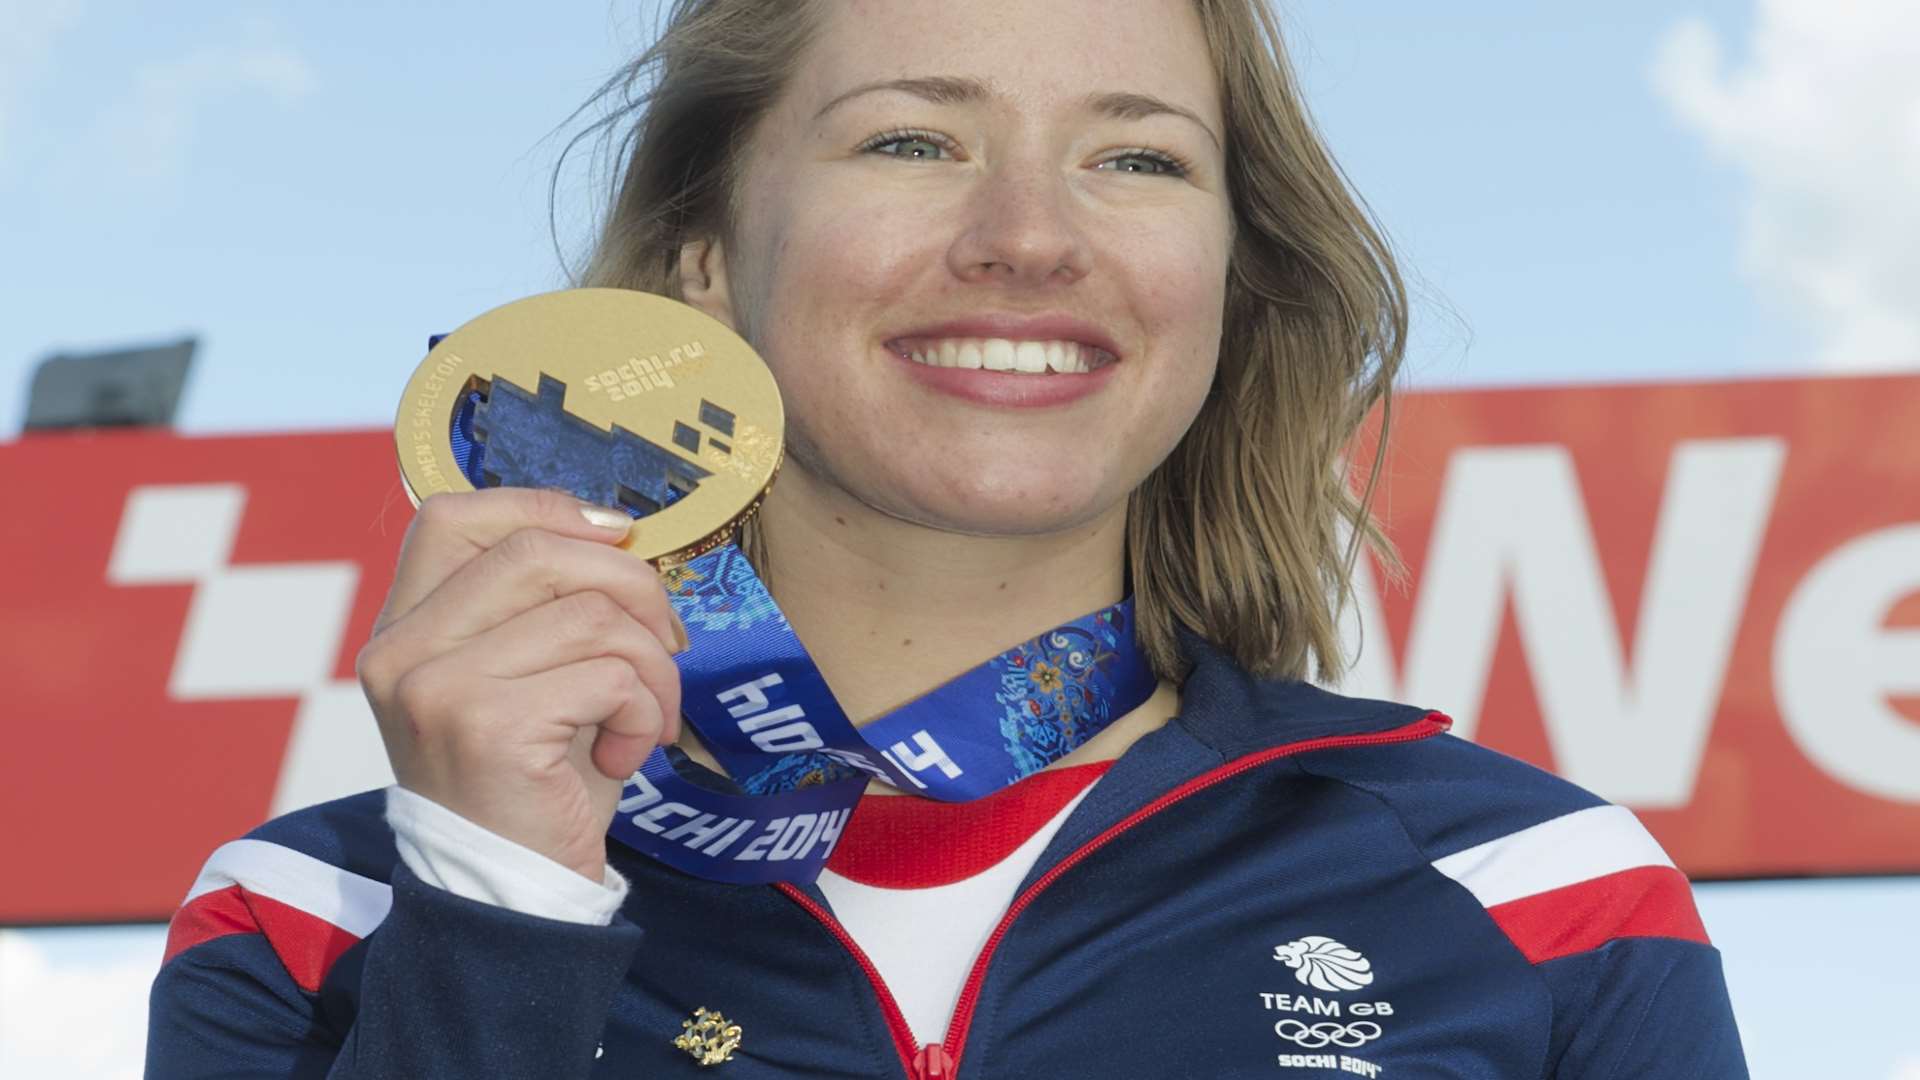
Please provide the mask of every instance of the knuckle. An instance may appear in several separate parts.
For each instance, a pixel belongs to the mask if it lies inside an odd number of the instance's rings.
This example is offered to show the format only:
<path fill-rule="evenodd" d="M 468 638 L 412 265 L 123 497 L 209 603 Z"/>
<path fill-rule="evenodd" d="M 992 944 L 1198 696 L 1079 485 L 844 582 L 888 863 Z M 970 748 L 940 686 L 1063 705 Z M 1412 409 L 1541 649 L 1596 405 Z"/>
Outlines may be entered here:
<path fill-rule="evenodd" d="M 623 624 L 631 621 L 623 610 L 603 592 L 589 590 L 569 595 L 558 602 L 563 605 L 567 624 L 576 636 L 591 640 L 603 640 L 621 633 L 624 629 Z"/>
<path fill-rule="evenodd" d="M 354 668 L 356 676 L 363 686 L 369 690 L 384 689 L 389 681 L 386 666 L 386 650 L 378 638 L 371 639 L 359 649 L 355 657 Z"/>
<path fill-rule="evenodd" d="M 623 660 L 616 660 L 604 666 L 609 689 L 617 695 L 626 696 L 645 696 L 638 693 L 645 687 L 639 674 L 631 664 Z"/>
<path fill-rule="evenodd" d="M 437 683 L 428 668 L 422 667 L 411 670 L 400 676 L 393 686 L 391 698 L 416 730 L 424 730 L 432 727 L 432 718 L 441 696 Z"/>
<path fill-rule="evenodd" d="M 460 516 L 464 505 L 463 498 L 465 493 L 439 492 L 430 495 L 419 504 L 412 528 L 437 530 L 451 527 Z"/>
<path fill-rule="evenodd" d="M 539 528 L 522 528 L 510 533 L 496 548 L 502 557 L 519 566 L 526 572 L 538 574 L 547 574 L 551 573 L 555 553 L 552 535 Z"/>
<path fill-rule="evenodd" d="M 600 657 L 581 671 L 577 682 L 580 706 L 598 711 L 616 709 L 622 704 L 642 694 L 643 686 L 637 674 L 627 662 L 613 657 Z"/>

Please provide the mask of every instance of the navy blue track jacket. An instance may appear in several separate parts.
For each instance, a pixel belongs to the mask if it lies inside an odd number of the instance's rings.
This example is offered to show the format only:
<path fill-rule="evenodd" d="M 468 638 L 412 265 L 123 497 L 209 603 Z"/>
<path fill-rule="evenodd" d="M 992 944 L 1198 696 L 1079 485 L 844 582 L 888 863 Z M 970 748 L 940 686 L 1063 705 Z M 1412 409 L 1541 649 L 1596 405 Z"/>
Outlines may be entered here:
<path fill-rule="evenodd" d="M 289 814 L 216 851 L 172 925 L 167 958 L 152 991 L 147 1076 L 178 1078 L 643 1078 L 1135 1078 L 1319 1077 L 1729 1080 L 1747 1075 L 1718 960 L 1699 923 L 1687 884 L 1628 812 L 1538 770 L 1445 734 L 1445 719 L 1410 707 L 1338 697 L 1299 682 L 1256 681 L 1206 644 L 1186 639 L 1195 670 L 1183 688 L 1182 716 L 1134 744 L 1088 794 L 1044 852 L 975 964 L 943 1043 L 919 1048 L 879 979 L 813 887 L 724 885 L 691 878 L 610 842 L 608 858 L 633 884 L 625 909 L 609 927 L 571 925 L 477 903 L 420 883 L 398 858 L 377 790 Z M 739 1050 L 711 1074 L 673 1042 L 701 1006 L 741 1026 Z"/>

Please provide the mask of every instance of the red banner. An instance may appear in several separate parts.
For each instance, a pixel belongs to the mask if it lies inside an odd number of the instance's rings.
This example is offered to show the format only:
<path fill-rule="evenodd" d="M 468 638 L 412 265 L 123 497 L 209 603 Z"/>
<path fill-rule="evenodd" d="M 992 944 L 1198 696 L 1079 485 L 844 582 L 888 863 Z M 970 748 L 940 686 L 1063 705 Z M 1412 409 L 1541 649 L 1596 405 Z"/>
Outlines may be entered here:
<path fill-rule="evenodd" d="M 1364 580 L 1352 630 L 1366 645 L 1344 691 L 1411 700 L 1455 715 L 1460 733 L 1542 765 L 1637 810 L 1684 869 L 1697 876 L 1920 872 L 1920 424 L 1920 377 L 1423 393 L 1404 397 L 1377 504 L 1412 573 L 1402 588 Z M 387 781 L 384 759 L 351 670 L 383 596 L 409 512 L 385 432 L 214 438 L 143 434 L 34 436 L 0 447 L 16 510 L 0 527 L 0 647 L 9 686 L 7 755 L 0 762 L 0 923 L 165 918 L 209 850 L 273 813 Z"/>

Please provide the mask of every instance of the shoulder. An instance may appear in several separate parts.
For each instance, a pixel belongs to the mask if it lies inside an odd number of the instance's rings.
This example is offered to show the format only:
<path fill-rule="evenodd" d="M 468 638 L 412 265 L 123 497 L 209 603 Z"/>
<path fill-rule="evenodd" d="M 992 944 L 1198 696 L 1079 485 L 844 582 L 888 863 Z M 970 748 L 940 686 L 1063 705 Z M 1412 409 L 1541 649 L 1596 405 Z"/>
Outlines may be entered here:
<path fill-rule="evenodd" d="M 1536 964 L 1584 953 L 1626 938 L 1661 938 L 1706 944 L 1708 939 L 1696 910 L 1688 881 L 1632 811 L 1527 763 L 1447 734 L 1355 753 L 1338 747 L 1299 756 L 1303 772 L 1354 787 L 1376 798 L 1396 818 L 1432 869 L 1469 893 L 1526 958 Z"/>
<path fill-rule="evenodd" d="M 309 992 L 317 991 L 336 961 L 383 922 L 392 906 L 392 873 L 398 857 L 393 835 L 385 820 L 385 791 L 373 790 L 299 810 L 267 822 L 238 839 L 223 844 L 210 855 L 169 927 L 166 961 L 201 946 L 242 937 L 264 940 L 298 986 Z"/>
<path fill-rule="evenodd" d="M 1532 765 L 1449 734 L 1400 743 L 1351 748 L 1334 747 L 1301 755 L 1299 762 L 1304 771 L 1352 786 L 1375 797 L 1400 817 L 1415 845 L 1432 859 L 1454 856 L 1569 816 L 1611 807 L 1603 798 Z M 1589 816 L 1574 820 L 1606 820 L 1616 815 Z"/>

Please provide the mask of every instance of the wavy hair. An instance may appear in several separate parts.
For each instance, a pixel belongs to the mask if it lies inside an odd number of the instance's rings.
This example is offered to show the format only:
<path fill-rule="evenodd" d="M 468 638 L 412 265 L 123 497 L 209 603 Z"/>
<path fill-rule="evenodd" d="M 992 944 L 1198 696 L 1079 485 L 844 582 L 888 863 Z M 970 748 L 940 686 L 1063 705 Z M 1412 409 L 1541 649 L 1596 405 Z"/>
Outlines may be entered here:
<path fill-rule="evenodd" d="M 1195 0 L 1215 66 L 1225 118 L 1227 176 L 1235 223 L 1217 378 L 1191 429 L 1130 498 L 1127 555 L 1141 641 L 1159 674 L 1178 683 L 1186 675 L 1176 628 L 1184 625 L 1260 675 L 1335 680 L 1345 668 L 1337 625 L 1361 551 L 1370 546 L 1391 571 L 1399 565 L 1369 513 L 1391 418 L 1392 383 L 1403 357 L 1408 319 L 1406 290 L 1388 244 L 1330 154 L 1303 101 L 1268 0 Z M 614 163 L 594 244 L 572 278 L 576 285 L 625 287 L 679 298 L 678 251 L 691 238 L 729 235 L 747 138 L 778 98 L 811 38 L 815 0 L 673 0 L 655 42 L 601 85 L 573 118 L 599 104 L 604 115 L 570 140 L 554 170 L 555 191 L 568 152 L 595 135 Z M 1377 408 L 1380 420 L 1365 475 L 1355 478 L 1345 456 L 1350 442 Z M 751 556 L 764 548 L 751 525 L 741 540 Z"/>

